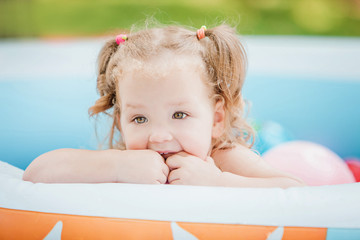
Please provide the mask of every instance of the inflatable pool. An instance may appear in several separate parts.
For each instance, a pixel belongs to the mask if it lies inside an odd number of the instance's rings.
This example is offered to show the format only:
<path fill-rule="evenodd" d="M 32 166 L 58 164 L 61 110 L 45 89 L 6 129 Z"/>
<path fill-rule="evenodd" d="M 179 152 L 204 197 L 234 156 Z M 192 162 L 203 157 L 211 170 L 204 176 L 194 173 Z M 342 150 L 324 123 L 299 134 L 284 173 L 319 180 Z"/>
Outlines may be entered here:
<path fill-rule="evenodd" d="M 71 239 L 237 239 L 360 239 L 360 210 L 358 206 L 360 201 L 360 183 L 317 187 L 293 188 L 285 190 L 276 188 L 270 189 L 210 187 L 127 184 L 36 184 L 21 181 L 23 171 L 0 161 L 0 239 Z"/>
<path fill-rule="evenodd" d="M 79 39 L 66 41 L 36 41 L 0 42 L 0 107 L 1 111 L 0 130 L 0 239 L 254 239 L 360 239 L 360 183 L 285 189 L 275 188 L 268 189 L 155 185 L 127 184 L 38 184 L 22 181 L 22 172 L 37 155 L 53 149 L 70 147 L 94 149 L 99 146 L 94 129 L 95 122 L 87 117 L 87 109 L 96 100 L 95 83 L 95 60 L 103 39 Z M 297 139 L 316 142 L 334 151 L 341 157 L 360 157 L 360 108 L 354 107 L 360 93 L 360 69 L 357 65 L 360 61 L 360 39 L 248 37 L 247 42 L 250 63 L 248 79 L 243 92 L 252 103 L 251 116 L 260 121 L 275 120 Z M 107 123 L 104 119 L 97 127 L 100 140 Z"/>

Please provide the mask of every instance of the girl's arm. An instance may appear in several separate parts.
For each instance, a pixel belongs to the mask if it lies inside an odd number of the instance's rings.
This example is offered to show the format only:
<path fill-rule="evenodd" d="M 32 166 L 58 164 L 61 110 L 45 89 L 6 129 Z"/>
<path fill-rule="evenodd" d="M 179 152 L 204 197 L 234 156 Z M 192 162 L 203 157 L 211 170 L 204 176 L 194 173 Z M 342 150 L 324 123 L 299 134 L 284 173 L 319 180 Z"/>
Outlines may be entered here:
<path fill-rule="evenodd" d="M 216 164 L 221 170 L 223 172 L 220 177 L 220 184 L 224 186 L 237 187 L 279 187 L 283 188 L 299 186 L 305 186 L 305 183 L 300 179 L 287 173 L 283 172 L 272 167 L 259 156 L 244 146 L 239 145 L 234 148 L 227 150 L 220 150 L 216 152 L 212 156 Z"/>
<path fill-rule="evenodd" d="M 150 150 L 127 150 L 123 151 L 114 149 L 97 151 L 93 150 L 69 149 L 58 149 L 44 154 L 36 158 L 28 167 L 25 171 L 23 176 L 23 180 L 32 182 L 55 183 L 96 183 L 115 182 L 138 183 L 166 183 L 168 172 L 168 168 L 160 154 Z"/>

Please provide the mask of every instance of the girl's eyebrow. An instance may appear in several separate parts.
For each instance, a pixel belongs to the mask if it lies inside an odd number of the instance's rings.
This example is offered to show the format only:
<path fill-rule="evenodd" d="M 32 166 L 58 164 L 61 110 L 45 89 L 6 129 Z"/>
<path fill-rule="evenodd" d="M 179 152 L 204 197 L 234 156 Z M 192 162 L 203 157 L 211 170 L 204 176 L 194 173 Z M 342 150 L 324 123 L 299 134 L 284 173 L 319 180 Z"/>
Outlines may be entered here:
<path fill-rule="evenodd" d="M 135 108 L 133 109 L 141 108 L 145 108 L 145 106 L 141 104 L 133 104 L 127 103 L 126 105 L 125 103 L 125 108 Z"/>
<path fill-rule="evenodd" d="M 192 104 L 192 102 L 187 100 L 183 100 L 185 101 L 171 102 L 167 105 L 172 106 L 187 106 Z M 125 108 L 130 108 L 134 109 L 145 108 L 145 105 L 141 104 L 126 103 L 125 106 Z"/>
<path fill-rule="evenodd" d="M 181 101 L 177 102 L 169 103 L 169 106 L 180 106 L 189 105 L 192 103 L 190 101 L 184 100 L 186 101 Z"/>

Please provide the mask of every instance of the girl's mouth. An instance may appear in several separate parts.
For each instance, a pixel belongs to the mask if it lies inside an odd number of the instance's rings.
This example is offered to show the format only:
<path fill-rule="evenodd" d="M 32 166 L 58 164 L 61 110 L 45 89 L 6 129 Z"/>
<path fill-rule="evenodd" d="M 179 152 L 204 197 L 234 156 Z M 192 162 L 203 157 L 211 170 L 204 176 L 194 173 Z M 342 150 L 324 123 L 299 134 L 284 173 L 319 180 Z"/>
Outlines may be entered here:
<path fill-rule="evenodd" d="M 175 152 L 159 152 L 162 157 L 166 160 L 167 158 L 177 153 Z"/>

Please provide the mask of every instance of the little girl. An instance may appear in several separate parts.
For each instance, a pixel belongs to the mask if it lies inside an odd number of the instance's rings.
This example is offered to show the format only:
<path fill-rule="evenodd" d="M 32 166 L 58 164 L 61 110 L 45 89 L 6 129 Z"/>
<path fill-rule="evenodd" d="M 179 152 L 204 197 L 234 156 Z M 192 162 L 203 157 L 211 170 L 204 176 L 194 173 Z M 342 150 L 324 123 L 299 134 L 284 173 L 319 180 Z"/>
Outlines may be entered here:
<path fill-rule="evenodd" d="M 250 149 L 249 141 L 253 136 L 253 131 L 243 118 L 244 104 L 241 92 L 245 77 L 246 59 L 244 50 L 234 30 L 225 24 L 211 29 L 203 27 L 195 32 L 176 26 L 148 29 L 126 35 L 120 35 L 106 43 L 99 54 L 99 68 L 97 80 L 97 87 L 101 96 L 89 110 L 91 116 L 104 113 L 112 117 L 113 122 L 110 134 L 110 150 L 98 150 L 59 149 L 44 154 L 35 159 L 26 170 L 23 177 L 25 181 L 55 183 L 99 183 L 103 182 L 200 185 L 242 187 L 287 187 L 304 185 L 302 181 L 288 174 L 272 168 Z M 113 137 L 119 132 L 119 138 Z"/>

